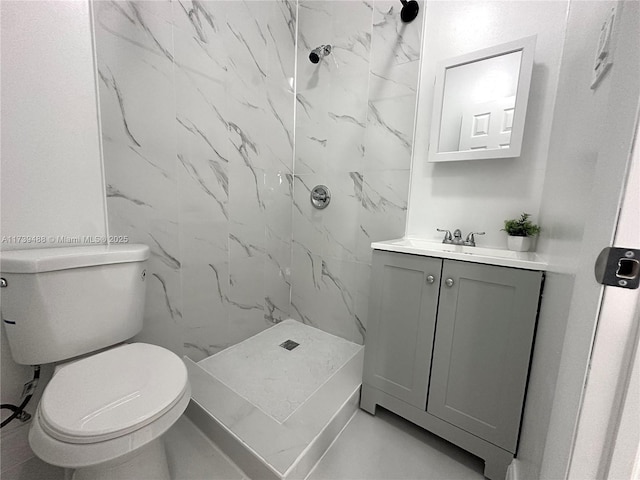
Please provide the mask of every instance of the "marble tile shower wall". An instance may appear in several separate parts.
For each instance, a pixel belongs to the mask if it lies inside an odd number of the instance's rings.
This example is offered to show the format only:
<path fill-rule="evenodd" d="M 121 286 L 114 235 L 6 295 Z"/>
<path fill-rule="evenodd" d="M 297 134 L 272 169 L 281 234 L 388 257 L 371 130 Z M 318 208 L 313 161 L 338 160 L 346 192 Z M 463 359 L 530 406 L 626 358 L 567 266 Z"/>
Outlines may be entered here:
<path fill-rule="evenodd" d="M 350 1 L 316 1 L 300 0 L 299 6 L 294 189 L 291 314 L 294 318 L 361 344 L 365 337 L 371 262 L 370 242 L 403 236 L 405 228 L 411 155 L 424 7 L 421 2 L 420 16 L 410 24 L 400 22 L 400 0 Z M 309 203 L 310 190 L 317 184 L 326 184 L 332 193 L 331 204 L 324 210 L 315 210 Z M 326 43 L 333 44 L 332 53 L 316 66 L 307 59 L 311 49 Z"/>
<path fill-rule="evenodd" d="M 159 0 L 155 1 L 94 1 L 94 10 L 108 211 L 111 235 L 124 235 L 151 246 L 145 324 L 140 340 L 160 344 L 198 361 L 289 316 L 359 343 L 364 340 L 372 241 L 404 234 L 422 16 L 407 26 L 399 22 L 400 1 L 217 0 L 205 1 Z M 323 212 L 311 209 L 308 190 L 319 182 L 328 185 L 334 195 L 331 206 Z M 334 45 L 333 54 L 316 66 L 307 61 L 309 51 L 324 42 Z"/>
<path fill-rule="evenodd" d="M 145 324 L 139 340 L 158 343 L 198 361 L 289 316 L 290 297 L 291 218 L 293 179 L 294 88 L 296 1 L 157 1 L 94 1 L 94 9 L 108 210 L 111 235 L 125 235 L 151 246 Z"/>

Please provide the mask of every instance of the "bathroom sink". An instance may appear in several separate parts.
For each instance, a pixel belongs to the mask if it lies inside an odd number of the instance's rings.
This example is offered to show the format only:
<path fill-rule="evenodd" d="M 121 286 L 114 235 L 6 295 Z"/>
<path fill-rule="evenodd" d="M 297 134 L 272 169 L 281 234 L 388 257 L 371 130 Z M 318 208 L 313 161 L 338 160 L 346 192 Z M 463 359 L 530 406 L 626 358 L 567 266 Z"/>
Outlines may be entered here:
<path fill-rule="evenodd" d="M 402 238 L 387 241 L 375 242 L 370 245 L 373 249 L 450 259 L 532 270 L 546 270 L 547 264 L 538 254 L 531 252 L 516 252 L 508 250 L 489 248 L 447 244 L 416 238 Z"/>

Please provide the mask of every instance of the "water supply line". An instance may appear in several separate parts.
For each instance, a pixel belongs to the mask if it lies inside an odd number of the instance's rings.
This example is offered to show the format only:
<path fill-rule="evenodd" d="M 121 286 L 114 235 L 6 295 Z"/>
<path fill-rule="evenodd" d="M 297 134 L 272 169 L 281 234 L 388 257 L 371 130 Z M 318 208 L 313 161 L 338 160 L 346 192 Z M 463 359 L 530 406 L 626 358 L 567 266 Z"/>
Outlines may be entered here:
<path fill-rule="evenodd" d="M 28 421 L 32 416 L 24 410 L 31 399 L 36 389 L 40 375 L 40 366 L 38 365 L 33 366 L 34 372 L 32 380 L 26 383 L 22 395 L 24 398 L 20 405 L 18 406 L 10 404 L 1 404 L 0 409 L 10 409 L 13 413 L 8 418 L 0 423 L 0 428 L 3 428 L 13 420 L 17 418 L 21 421 L 24 422 Z"/>

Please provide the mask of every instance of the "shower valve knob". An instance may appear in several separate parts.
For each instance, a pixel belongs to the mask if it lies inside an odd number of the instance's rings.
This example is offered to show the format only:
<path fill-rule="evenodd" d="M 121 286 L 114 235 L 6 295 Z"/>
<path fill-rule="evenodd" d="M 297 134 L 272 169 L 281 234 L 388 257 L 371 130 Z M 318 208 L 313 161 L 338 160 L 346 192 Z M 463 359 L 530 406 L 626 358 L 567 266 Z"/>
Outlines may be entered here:
<path fill-rule="evenodd" d="M 327 186 L 323 185 L 316 185 L 311 191 L 310 199 L 313 206 L 317 209 L 322 209 L 326 208 L 329 204 L 331 199 L 331 194 Z"/>

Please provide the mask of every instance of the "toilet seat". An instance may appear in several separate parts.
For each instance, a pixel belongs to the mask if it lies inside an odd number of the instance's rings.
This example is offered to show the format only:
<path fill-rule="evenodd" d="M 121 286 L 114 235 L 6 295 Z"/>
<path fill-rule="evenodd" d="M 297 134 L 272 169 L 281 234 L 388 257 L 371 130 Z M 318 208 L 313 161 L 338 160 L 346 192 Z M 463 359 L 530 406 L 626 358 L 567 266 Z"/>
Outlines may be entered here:
<path fill-rule="evenodd" d="M 29 432 L 29 443 L 34 453 L 42 460 L 49 464 L 72 469 L 104 465 L 110 462 L 122 462 L 148 444 L 161 438 L 164 433 L 175 424 L 189 404 L 191 391 L 188 383 L 186 391 L 176 404 L 163 415 L 145 426 L 125 435 L 97 443 L 69 443 L 54 438 L 43 430 L 40 409 L 36 410 L 36 415 Z"/>
<path fill-rule="evenodd" d="M 151 423 L 166 413 L 182 399 L 189 385 L 186 368 L 182 360 L 170 351 L 156 345 L 133 343 L 114 348 L 66 365 L 60 368 L 46 387 L 38 409 L 38 419 L 43 431 L 50 436 L 65 443 L 82 444 L 102 442 L 129 434 Z"/>

